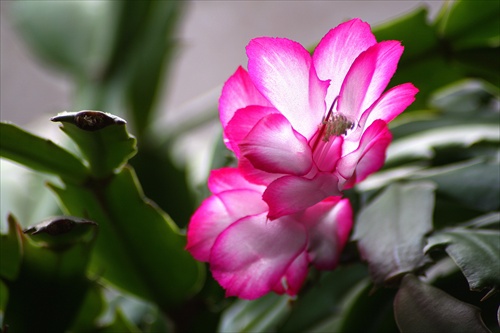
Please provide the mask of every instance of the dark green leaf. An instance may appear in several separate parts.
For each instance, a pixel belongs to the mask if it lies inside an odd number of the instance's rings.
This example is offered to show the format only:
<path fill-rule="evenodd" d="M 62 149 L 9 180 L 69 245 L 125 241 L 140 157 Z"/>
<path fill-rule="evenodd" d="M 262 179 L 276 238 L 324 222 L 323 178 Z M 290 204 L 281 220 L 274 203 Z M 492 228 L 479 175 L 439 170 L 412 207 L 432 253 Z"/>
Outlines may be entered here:
<path fill-rule="evenodd" d="M 401 41 L 405 48 L 404 54 L 401 60 L 401 64 L 406 64 L 412 61 L 418 60 L 419 57 L 438 47 L 439 40 L 433 27 L 428 24 L 428 12 L 426 8 L 419 8 L 414 11 L 406 15 L 374 28 L 373 31 L 378 41 L 387 40 L 397 40 Z"/>
<path fill-rule="evenodd" d="M 198 263 L 184 250 L 185 240 L 169 217 L 144 196 L 132 169 L 125 167 L 110 180 L 99 181 L 84 188 L 68 185 L 63 189 L 52 186 L 65 208 L 71 215 L 88 217 L 99 224 L 99 232 L 91 265 L 92 270 L 117 286 L 148 300 L 154 301 L 162 307 L 168 307 L 181 301 L 199 289 L 203 274 L 202 266 Z"/>
<path fill-rule="evenodd" d="M 228 309 L 223 313 L 220 325 L 218 331 L 231 333 L 236 332 L 259 332 L 274 331 L 275 328 L 283 318 L 290 310 L 290 298 L 287 296 L 280 296 L 272 293 L 254 301 L 238 300 Z"/>
<path fill-rule="evenodd" d="M 458 300 L 452 297 L 439 289 L 424 283 L 412 275 L 406 275 L 403 279 L 402 284 L 394 300 L 394 312 L 399 329 L 403 332 L 447 332 L 489 332 L 482 320 L 478 309 L 471 305 Z"/>
<path fill-rule="evenodd" d="M 500 41 L 500 33 L 498 28 L 500 25 L 500 3 L 497 1 L 477 0 L 475 1 L 457 1 L 446 5 L 438 17 L 435 23 L 442 37 L 447 39 L 455 49 L 460 49 L 481 46 L 496 46 Z"/>
<path fill-rule="evenodd" d="M 59 176 L 65 180 L 81 183 L 88 177 L 88 170 L 80 160 L 72 154 L 49 140 L 41 138 L 23 130 L 13 124 L 5 123 L 0 123 L 0 156 L 11 160 L 38 171 L 54 174 Z"/>
<path fill-rule="evenodd" d="M 338 322 L 334 323 L 332 332 L 362 332 L 367 333 L 390 332 L 397 332 L 397 327 L 394 319 L 392 302 L 395 294 L 395 289 L 379 289 L 374 291 L 372 284 L 367 279 L 361 281 L 352 292 L 349 293 L 344 301 L 345 304 L 339 318 Z M 323 326 L 323 329 L 319 328 L 314 331 L 318 333 L 327 331 L 327 326 Z"/>
<path fill-rule="evenodd" d="M 338 319 L 343 313 L 344 298 L 355 288 L 359 281 L 367 276 L 367 270 L 365 266 L 360 264 L 343 267 L 342 265 L 331 272 L 323 272 L 317 280 L 313 279 L 312 283 L 309 288 L 301 292 L 297 298 L 293 303 L 292 310 L 278 331 L 283 333 L 290 332 L 290 333 L 299 332 L 310 331 L 312 327 L 317 327 Z"/>
<path fill-rule="evenodd" d="M 8 220 L 8 234 L 0 234 L 0 256 L 1 260 L 0 273 L 0 277 L 5 279 L 14 280 L 18 275 L 22 259 L 22 231 L 17 221 L 13 215 L 9 213 Z"/>
<path fill-rule="evenodd" d="M 464 77 L 464 73 L 461 68 L 450 62 L 443 51 L 442 43 L 438 38 L 435 29 L 428 23 L 427 10 L 422 8 L 414 11 L 403 17 L 397 19 L 374 29 L 374 33 L 378 40 L 400 40 L 405 48 L 398 69 L 391 81 L 391 86 L 393 86 L 407 82 L 412 82 L 419 90 L 416 101 L 407 110 L 414 110 L 425 109 L 434 90 Z"/>
<path fill-rule="evenodd" d="M 161 82 L 165 74 L 165 69 L 171 63 L 177 43 L 174 35 L 184 3 L 180 1 L 159 1 L 143 2 L 129 1 L 124 3 L 129 8 L 128 15 L 122 15 L 123 27 L 130 27 L 130 20 L 138 16 L 133 7 L 137 7 L 141 3 L 148 3 L 147 12 L 135 34 L 134 44 L 130 46 L 130 34 L 123 33 L 125 45 L 134 47 L 128 50 L 128 65 L 123 69 L 128 75 L 126 95 L 131 106 L 132 118 L 139 137 L 144 133 L 151 120 L 154 103 L 161 86 Z M 117 49 L 119 58 L 125 53 Z"/>
<path fill-rule="evenodd" d="M 6 285 L 3 281 L 4 280 L 0 279 L 0 312 L 2 312 L 5 310 L 8 300 L 8 289 Z"/>
<path fill-rule="evenodd" d="M 376 284 L 382 284 L 387 280 L 397 278 L 403 273 L 410 272 L 424 264 L 425 260 L 423 253 L 423 237 L 432 230 L 432 216 L 434 205 L 434 194 L 435 186 L 429 182 L 419 182 L 406 184 L 395 184 L 390 186 L 360 212 L 354 230 L 353 239 L 358 241 L 358 247 L 362 258 L 368 262 L 371 275 Z"/>
<path fill-rule="evenodd" d="M 475 230 L 463 228 L 455 228 L 441 231 L 434 234 L 428 238 L 428 243 L 424 250 L 428 252 L 436 248 L 443 248 L 459 267 L 467 279 L 471 290 L 475 290 L 479 291 L 485 288 L 491 288 L 498 289 L 500 285 L 500 231 L 496 230 Z"/>
<path fill-rule="evenodd" d="M 419 173 L 414 177 L 415 179 L 430 180 L 434 182 L 438 185 L 438 193 L 443 194 L 465 206 L 479 211 L 486 212 L 500 209 L 500 163 L 497 161 L 491 162 L 477 161 L 477 160 L 439 168 L 433 168 Z"/>
<path fill-rule="evenodd" d="M 136 139 L 128 133 L 125 126 L 126 122 L 122 119 L 113 115 L 98 111 L 79 111 L 81 112 L 62 113 L 52 119 L 52 121 L 60 121 L 64 123 L 62 129 L 79 147 L 82 153 L 88 161 L 92 175 L 97 178 L 103 178 L 110 175 L 115 171 L 123 166 L 130 158 L 136 154 Z"/>
<path fill-rule="evenodd" d="M 98 283 L 94 283 L 90 285 L 90 286 L 79 310 L 77 317 L 73 323 L 70 331 L 77 333 L 84 333 L 91 332 L 95 331 L 97 320 L 104 310 L 105 304 L 104 297 L 102 291 L 102 287 Z"/>
<path fill-rule="evenodd" d="M 90 282 L 86 279 L 86 268 L 89 261 L 92 247 L 90 240 L 77 243 L 63 249 L 54 250 L 38 244 L 28 236 L 22 235 L 23 256 L 20 270 L 15 280 L 4 280 L 9 292 L 9 298 L 5 313 L 4 324 L 9 325 L 9 332 L 62 332 L 69 328 L 75 318 L 84 298 Z"/>

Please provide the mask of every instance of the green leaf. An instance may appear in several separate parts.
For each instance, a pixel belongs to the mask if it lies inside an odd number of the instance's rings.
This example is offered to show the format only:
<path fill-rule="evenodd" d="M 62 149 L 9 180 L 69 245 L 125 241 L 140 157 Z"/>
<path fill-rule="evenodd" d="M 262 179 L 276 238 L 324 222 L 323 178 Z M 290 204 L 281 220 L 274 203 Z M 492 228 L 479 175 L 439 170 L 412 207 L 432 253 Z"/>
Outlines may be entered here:
<path fill-rule="evenodd" d="M 432 286 L 422 282 L 413 275 L 407 275 L 402 279 L 402 284 L 394 300 L 394 312 L 398 326 L 401 332 L 489 332 L 482 320 L 478 309 L 471 305 L 458 300 L 452 297 L 441 290 Z"/>
<path fill-rule="evenodd" d="M 435 23 L 442 37 L 447 39 L 455 49 L 460 49 L 481 46 L 497 46 L 500 42 L 500 34 L 498 28 L 500 24 L 500 3 L 497 1 L 480 1 L 458 1 L 444 6 Z"/>
<path fill-rule="evenodd" d="M 49 140 L 41 138 L 19 128 L 12 124 L 2 122 L 0 125 L 0 156 L 6 158 L 35 170 L 60 176 L 62 179 L 73 182 L 82 183 L 88 176 L 88 170 L 78 158 L 69 152 Z"/>
<path fill-rule="evenodd" d="M 14 280 L 4 280 L 9 292 L 9 300 L 5 311 L 4 324 L 9 325 L 9 332 L 33 332 L 37 331 L 50 332 L 62 332 L 69 328 L 75 318 L 84 299 L 89 283 L 86 277 L 86 268 L 89 261 L 92 247 L 92 240 L 82 240 L 62 249 L 52 249 L 39 244 L 29 237 L 23 234 L 22 239 L 23 254 L 21 266 L 18 274 Z M 54 238 L 60 235 L 53 235 Z"/>
<path fill-rule="evenodd" d="M 79 310 L 76 318 L 71 327 L 70 332 L 81 333 L 92 332 L 96 330 L 96 326 L 97 320 L 103 311 L 105 307 L 105 303 L 101 285 L 97 283 L 90 284 L 90 286 Z"/>
<path fill-rule="evenodd" d="M 337 322 L 331 331 L 336 332 L 364 332 L 368 333 L 389 332 L 397 332 L 397 327 L 394 319 L 392 302 L 394 298 L 395 293 L 394 289 L 379 289 L 374 291 L 373 286 L 367 279 L 363 280 L 349 293 L 344 301 L 345 304 Z M 327 331 L 323 325 L 323 329 L 319 328 L 313 331 L 320 333 Z"/>
<path fill-rule="evenodd" d="M 490 288 L 497 289 L 500 285 L 500 231 L 496 230 L 475 230 L 463 228 L 454 228 L 435 233 L 428 238 L 428 242 L 424 250 L 426 252 L 439 248 L 443 248 L 454 261 L 461 270 L 467 279 L 471 290 L 481 291 L 485 288 Z"/>
<path fill-rule="evenodd" d="M 0 256 L 2 265 L 0 267 L 0 277 L 10 280 L 14 280 L 18 275 L 22 260 L 22 231 L 14 216 L 9 213 L 8 220 L 8 234 L 0 234 Z"/>
<path fill-rule="evenodd" d="M 387 152 L 387 163 L 397 163 L 398 161 L 411 159 L 431 159 L 435 156 L 434 148 L 438 147 L 453 146 L 469 147 L 475 143 L 482 141 L 500 142 L 500 133 L 498 130 L 498 125 L 490 124 L 473 124 L 465 125 L 458 126 L 449 126 L 437 129 L 422 131 L 416 134 L 394 141 L 389 148 Z"/>
<path fill-rule="evenodd" d="M 92 271 L 119 287 L 148 300 L 154 301 L 163 308 L 177 304 L 199 289 L 204 276 L 201 264 L 196 262 L 184 249 L 186 236 L 181 235 L 172 220 L 152 202 L 145 198 L 132 169 L 125 167 L 111 179 L 99 181 L 84 188 L 68 185 L 64 189 L 51 185 L 69 214 L 77 216 L 87 216 L 99 224 L 99 232 L 91 265 Z"/>
<path fill-rule="evenodd" d="M 142 137 L 152 119 L 154 103 L 161 86 L 161 82 L 173 58 L 177 43 L 174 34 L 180 20 L 182 10 L 185 4 L 180 1 L 162 1 L 140 2 L 130 1 L 123 4 L 128 7 L 127 13 L 121 17 L 123 26 L 129 28 L 122 31 L 122 41 L 128 46 L 128 62 L 123 70 L 128 73 L 126 92 L 126 97 L 131 106 L 131 116 L 139 136 Z M 130 45 L 130 35 L 126 30 L 130 29 L 130 21 L 138 15 L 135 7 L 142 3 L 148 3 L 148 8 L 135 35 L 134 44 Z M 117 49 L 117 56 L 122 58 L 124 53 Z"/>
<path fill-rule="evenodd" d="M 354 265 L 341 266 L 330 272 L 322 272 L 318 279 L 313 279 L 313 284 L 306 287 L 293 302 L 292 310 L 285 321 L 281 326 L 278 331 L 284 333 L 289 332 L 291 333 L 309 331 L 313 328 L 323 325 L 328 322 L 338 319 L 342 313 L 344 298 L 355 288 L 359 281 L 367 276 L 367 270 L 365 265 L 359 264 Z"/>
<path fill-rule="evenodd" d="M 73 75 L 77 78 L 98 76 L 104 67 L 112 37 L 115 18 L 115 2 L 72 1 L 68 2 L 34 1 L 16 1 L 11 3 L 9 14 L 14 24 L 34 53 L 50 65 L 57 67 Z"/>
<path fill-rule="evenodd" d="M 218 331 L 221 332 L 261 332 L 274 331 L 279 322 L 284 318 L 290 310 L 290 298 L 287 296 L 279 296 L 273 293 L 271 293 L 254 301 L 238 300 L 228 309 L 223 313 Z"/>
<path fill-rule="evenodd" d="M 390 186 L 360 211 L 354 230 L 353 239 L 358 241 L 358 247 L 362 258 L 368 262 L 371 275 L 376 284 L 381 284 L 388 280 L 398 278 L 401 274 L 412 271 L 425 263 L 425 258 L 423 254 L 423 236 L 432 230 L 432 216 L 434 204 L 434 194 L 435 186 L 429 182 L 420 182 L 405 184 L 395 184 Z"/>
<path fill-rule="evenodd" d="M 494 161 L 490 162 L 477 160 L 430 169 L 416 173 L 413 178 L 417 180 L 430 180 L 436 183 L 438 186 L 437 192 L 446 196 L 469 208 L 484 212 L 486 212 L 500 209 L 500 165 L 499 161 Z"/>
<path fill-rule="evenodd" d="M 132 157 L 136 154 L 136 139 L 128 133 L 125 126 L 125 120 L 110 114 L 98 111 L 91 111 L 85 110 L 77 112 L 64 112 L 51 119 L 53 121 L 59 121 L 64 123 L 62 129 L 79 147 L 82 153 L 89 162 L 91 174 L 97 178 L 103 178 L 110 175 L 121 167 Z"/>
<path fill-rule="evenodd" d="M 405 48 L 401 61 L 401 65 L 405 65 L 416 60 L 424 54 L 434 50 L 439 45 L 439 40 L 433 27 L 428 24 L 428 10 L 425 8 L 419 8 L 405 15 L 392 20 L 385 24 L 377 26 L 372 30 L 378 41 L 387 40 L 396 40 L 401 41 Z"/>

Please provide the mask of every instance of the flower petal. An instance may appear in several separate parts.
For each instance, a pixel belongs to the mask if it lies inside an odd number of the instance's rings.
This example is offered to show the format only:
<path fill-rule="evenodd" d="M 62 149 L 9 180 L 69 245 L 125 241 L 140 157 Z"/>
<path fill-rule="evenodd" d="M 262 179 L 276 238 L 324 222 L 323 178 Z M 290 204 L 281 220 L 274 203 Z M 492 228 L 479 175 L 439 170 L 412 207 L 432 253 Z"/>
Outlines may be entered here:
<path fill-rule="evenodd" d="M 270 103 L 260 93 L 252 82 L 246 70 L 245 70 L 240 66 L 232 76 L 225 82 L 219 102 L 220 120 L 224 129 L 233 116 L 235 112 L 239 109 L 252 105 L 270 106 Z"/>
<path fill-rule="evenodd" d="M 240 155 L 240 150 L 238 146 L 241 142 L 259 121 L 264 117 L 270 114 L 279 114 L 279 111 L 271 107 L 253 106 L 248 106 L 248 107 L 238 110 L 234 115 L 225 128 L 226 144 L 235 154 L 238 158 Z"/>
<path fill-rule="evenodd" d="M 247 180 L 252 183 L 267 186 L 275 180 L 285 175 L 284 174 L 278 173 L 269 173 L 255 168 L 249 160 L 243 156 L 241 156 L 238 161 L 238 168 Z"/>
<path fill-rule="evenodd" d="M 386 92 L 368 109 L 363 113 L 357 127 L 346 136 L 346 142 L 344 146 L 344 155 L 350 153 L 356 148 L 365 128 L 367 128 L 377 119 L 384 120 L 387 124 L 401 113 L 415 100 L 415 96 L 418 91 L 411 83 L 406 83 L 392 88 Z"/>
<path fill-rule="evenodd" d="M 340 197 L 330 197 L 311 207 L 304 212 L 301 216 L 301 220 L 306 221 L 308 230 L 309 238 L 308 252 L 311 262 L 319 269 L 333 269 L 337 265 L 341 252 L 347 241 L 352 227 L 353 219 L 352 209 L 348 199 L 344 199 L 340 200 Z"/>
<path fill-rule="evenodd" d="M 297 295 L 307 276 L 308 270 L 309 260 L 307 252 L 304 252 L 297 257 L 289 267 L 287 271 L 282 278 L 278 283 L 273 289 L 273 291 L 279 294 L 287 294 L 291 296 Z"/>
<path fill-rule="evenodd" d="M 273 290 L 273 289 L 287 272 L 289 267 L 306 248 L 307 236 L 303 225 L 288 218 L 284 218 L 271 222 L 267 221 L 266 214 L 260 214 L 242 219 L 230 226 L 219 236 L 214 245 L 210 258 L 211 271 L 214 277 L 226 291 L 226 296 L 236 296 L 246 299 L 255 299 L 264 295 Z"/>
<path fill-rule="evenodd" d="M 370 127 L 366 130 L 361 138 L 358 148 L 340 159 L 337 165 L 337 171 L 341 177 L 339 177 L 339 185 L 341 189 L 345 189 L 364 179 L 370 174 L 378 170 L 384 165 L 386 150 L 392 139 L 392 136 L 387 127 L 387 123 L 379 119 L 374 121 Z"/>
<path fill-rule="evenodd" d="M 338 189 L 338 178 L 334 175 L 330 173 L 319 173 L 312 179 L 307 179 L 302 177 L 292 176 L 285 176 L 278 179 L 269 185 L 264 193 L 262 198 L 269 206 L 269 211 L 268 218 L 273 220 L 282 216 L 295 213 L 314 205 L 327 197 L 341 195 Z"/>
<path fill-rule="evenodd" d="M 225 167 L 220 169 L 212 170 L 208 179 L 208 188 L 213 194 L 217 194 L 224 191 L 234 190 L 241 189 L 252 190 L 263 193 L 265 186 L 257 185 L 246 180 L 239 169 L 235 168 Z"/>
<path fill-rule="evenodd" d="M 312 168 L 312 153 L 307 141 L 305 138 L 294 130 L 286 118 L 280 114 L 271 114 L 261 119 L 241 142 L 239 146 L 241 155 L 248 159 L 255 168 L 271 173 L 283 173 L 297 175 L 304 175 Z"/>
<path fill-rule="evenodd" d="M 366 50 L 371 46 L 376 44 L 376 39 L 372 33 L 369 25 L 359 19 L 353 19 L 339 25 L 327 33 L 320 42 L 316 48 L 313 55 L 313 62 L 319 78 L 323 80 L 331 79 L 326 100 L 327 106 L 331 105 L 335 97 L 339 95 L 342 83 L 348 72 L 351 66 L 360 53 Z"/>
<path fill-rule="evenodd" d="M 387 86 L 395 71 L 400 57 L 404 49 L 398 41 L 385 41 L 374 45 L 364 52 L 355 60 L 344 81 L 340 93 L 340 97 L 338 103 L 338 111 L 355 120 L 359 120 L 362 112 L 372 105 L 381 95 Z"/>
<path fill-rule="evenodd" d="M 313 135 L 325 112 L 325 99 L 328 83 L 319 79 L 314 68 L 311 64 L 311 58 L 308 51 L 298 43 L 284 38 L 271 38 L 263 37 L 251 40 L 246 49 L 248 57 L 248 71 L 251 78 L 257 88 L 272 104 L 277 109 L 289 120 L 295 130 L 308 139 Z"/>
<path fill-rule="evenodd" d="M 411 83 L 406 83 L 393 87 L 382 95 L 381 98 L 374 103 L 367 113 L 366 118 L 367 116 L 366 122 L 362 126 L 366 128 L 372 124 L 376 119 L 380 119 L 386 122 L 387 124 L 404 111 L 408 106 L 412 104 L 415 99 L 415 95 L 420 91 Z M 365 117 L 364 113 L 362 119 Z M 363 120 L 361 119 L 360 125 Z"/>
<path fill-rule="evenodd" d="M 223 192 L 217 195 L 213 195 L 205 200 L 192 216 L 187 231 L 187 244 L 186 249 L 192 254 L 195 259 L 202 261 L 208 261 L 212 247 L 217 237 L 231 224 L 244 217 L 267 212 L 267 205 L 262 201 L 260 192 L 249 190 L 233 190 Z"/>

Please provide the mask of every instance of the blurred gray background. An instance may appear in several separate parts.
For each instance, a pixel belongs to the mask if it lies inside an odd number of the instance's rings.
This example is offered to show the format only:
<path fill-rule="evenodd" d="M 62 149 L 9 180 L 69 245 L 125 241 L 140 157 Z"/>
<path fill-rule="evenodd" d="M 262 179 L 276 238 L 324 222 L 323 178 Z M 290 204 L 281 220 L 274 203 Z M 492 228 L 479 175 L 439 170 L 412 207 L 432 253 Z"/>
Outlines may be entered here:
<path fill-rule="evenodd" d="M 354 17 L 359 17 L 374 26 L 422 6 L 429 8 L 430 17 L 434 17 L 444 1 L 191 1 L 187 7 L 178 34 L 181 45 L 165 90 L 159 105 L 161 112 L 174 112 L 193 99 L 209 91 L 218 90 L 223 82 L 229 77 L 240 64 L 246 66 L 245 47 L 249 40 L 258 36 L 272 36 L 287 37 L 308 46 L 318 42 L 327 31 L 341 22 Z M 45 67 L 32 56 L 26 46 L 17 34 L 9 19 L 9 1 L 0 1 L 1 42 L 0 55 L 0 119 L 11 121 L 20 125 L 25 125 L 35 118 L 43 115 L 49 117 L 63 110 L 71 110 L 71 88 L 69 80 L 57 72 Z"/>

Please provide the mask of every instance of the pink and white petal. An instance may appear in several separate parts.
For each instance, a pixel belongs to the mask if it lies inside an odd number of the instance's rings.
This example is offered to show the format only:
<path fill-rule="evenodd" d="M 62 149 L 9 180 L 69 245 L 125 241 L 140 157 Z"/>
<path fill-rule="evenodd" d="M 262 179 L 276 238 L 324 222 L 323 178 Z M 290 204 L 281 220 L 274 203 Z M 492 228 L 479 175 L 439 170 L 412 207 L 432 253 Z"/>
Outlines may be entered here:
<path fill-rule="evenodd" d="M 345 189 L 364 179 L 370 174 L 378 170 L 384 165 L 386 150 L 392 139 L 392 136 L 384 121 L 378 119 L 373 122 L 364 133 L 359 144 L 358 148 L 341 158 L 337 165 L 337 171 L 341 176 L 347 180 L 345 184 L 340 184 L 341 189 Z"/>
<path fill-rule="evenodd" d="M 339 95 L 342 83 L 348 72 L 351 66 L 360 53 L 366 50 L 377 42 L 368 23 L 364 22 L 359 19 L 353 19 L 339 25 L 327 33 L 320 42 L 316 48 L 312 57 L 314 66 L 320 79 L 324 80 L 331 79 L 326 100 L 327 106 L 331 105 L 335 97 Z"/>
<path fill-rule="evenodd" d="M 348 199 L 344 199 L 340 200 L 340 197 L 330 197 L 311 207 L 302 214 L 301 219 L 307 223 L 309 238 L 308 252 L 311 261 L 317 269 L 329 270 L 335 268 L 340 258 L 340 254 L 348 239 L 353 222 L 353 215 L 351 206 Z"/>
<path fill-rule="evenodd" d="M 238 168 L 243 176 L 250 182 L 256 184 L 259 186 L 263 185 L 267 186 L 275 180 L 285 175 L 280 173 L 269 173 L 255 168 L 249 160 L 242 155 L 238 161 Z"/>
<path fill-rule="evenodd" d="M 392 88 L 386 92 L 362 115 L 360 122 L 360 127 L 366 128 L 370 126 L 376 119 L 380 119 L 384 121 L 388 124 L 390 122 L 405 110 L 410 105 L 415 101 L 415 96 L 419 91 L 412 83 L 405 83 Z"/>
<path fill-rule="evenodd" d="M 221 192 L 226 191 L 242 189 L 251 190 L 262 193 L 265 189 L 264 186 L 252 183 L 245 179 L 240 170 L 236 168 L 225 167 L 220 169 L 212 170 L 208 179 L 208 188 L 213 194 L 217 194 Z"/>
<path fill-rule="evenodd" d="M 224 129 L 226 146 L 232 150 L 238 158 L 240 155 L 240 151 L 238 146 L 241 142 L 261 119 L 270 114 L 279 114 L 279 111 L 272 107 L 252 106 L 247 107 L 237 111 Z"/>
<path fill-rule="evenodd" d="M 195 259 L 202 261 L 208 261 L 211 251 L 213 245 L 218 236 L 228 227 L 235 222 L 244 217 L 267 212 L 267 205 L 262 201 L 260 192 L 248 190 L 233 190 L 214 195 L 204 200 L 200 206 L 192 216 L 188 226 L 187 235 L 187 244 L 186 249 L 192 254 Z"/>
<path fill-rule="evenodd" d="M 273 220 L 283 216 L 299 212 L 316 204 L 327 197 L 341 195 L 338 189 L 338 177 L 330 173 L 319 173 L 312 179 L 307 179 L 302 177 L 292 176 L 285 176 L 278 179 L 269 185 L 262 197 L 269 207 L 269 211 L 268 218 Z"/>
<path fill-rule="evenodd" d="M 347 74 L 342 86 L 338 103 L 338 111 L 351 118 L 356 120 L 360 119 L 362 112 L 372 105 L 381 95 L 387 86 L 395 71 L 400 57 L 404 49 L 398 41 L 385 41 L 374 45 L 360 55 L 354 62 L 351 68 Z"/>
<path fill-rule="evenodd" d="M 277 109 L 289 120 L 293 128 L 308 139 L 313 135 L 325 112 L 325 98 L 328 86 L 328 82 L 319 79 L 313 66 L 309 52 L 298 43 L 287 39 L 262 37 L 251 40 L 246 49 L 248 57 L 248 72 L 253 82 L 257 88 L 272 104 Z"/>
<path fill-rule="evenodd" d="M 318 132 L 313 138 L 311 142 L 313 143 L 313 156 L 314 162 L 318 169 L 325 172 L 330 172 L 334 171 L 337 162 L 340 158 L 342 153 L 342 148 L 344 140 L 344 136 L 337 136 L 329 138 L 329 140 L 325 142 L 322 138 L 316 137 L 322 133 Z"/>
<path fill-rule="evenodd" d="M 308 270 L 309 260 L 307 252 L 304 252 L 298 256 L 288 268 L 285 274 L 278 283 L 272 290 L 278 294 L 287 294 L 291 296 L 297 295 L 305 280 L 307 276 Z"/>
<path fill-rule="evenodd" d="M 289 267 L 302 252 L 306 249 L 307 237 L 304 226 L 292 220 L 285 218 L 271 222 L 267 221 L 266 214 L 261 214 L 242 219 L 228 227 L 217 239 L 212 249 L 210 260 L 210 266 L 213 276 L 226 291 L 226 296 L 236 296 L 246 299 L 256 299 L 266 294 L 272 290 L 286 273 Z"/>
<path fill-rule="evenodd" d="M 220 120 L 224 129 L 237 110 L 251 105 L 272 106 L 265 97 L 263 97 L 252 82 L 247 71 L 240 66 L 236 71 L 224 84 L 219 102 Z"/>
<path fill-rule="evenodd" d="M 376 119 L 380 119 L 388 123 L 391 121 L 406 109 L 415 100 L 415 96 L 418 91 L 411 83 L 406 83 L 392 88 L 386 92 L 368 109 L 363 113 L 357 127 L 346 136 L 346 147 L 360 140 L 365 128 L 368 128 Z"/>
<path fill-rule="evenodd" d="M 312 153 L 307 141 L 308 140 L 294 130 L 288 120 L 282 114 L 270 114 L 259 121 L 242 141 L 239 146 L 241 155 L 249 160 L 255 168 L 271 173 L 278 173 L 298 175 L 304 175 L 312 168 Z"/>

